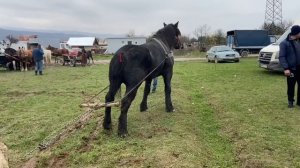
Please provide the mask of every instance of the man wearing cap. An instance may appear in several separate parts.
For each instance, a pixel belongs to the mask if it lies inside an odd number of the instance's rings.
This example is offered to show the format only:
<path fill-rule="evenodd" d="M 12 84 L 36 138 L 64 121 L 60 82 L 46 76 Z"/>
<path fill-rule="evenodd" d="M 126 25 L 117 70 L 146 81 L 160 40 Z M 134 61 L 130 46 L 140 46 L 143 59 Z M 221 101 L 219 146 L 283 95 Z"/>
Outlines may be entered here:
<path fill-rule="evenodd" d="M 284 74 L 287 78 L 287 85 L 288 103 L 288 107 L 290 108 L 294 107 L 294 97 L 295 87 L 296 81 L 298 86 L 297 93 L 297 100 L 296 104 L 300 107 L 300 86 L 299 88 L 300 80 L 300 40 L 299 42 L 300 36 L 300 25 L 296 25 L 291 28 L 291 32 L 284 41 L 281 42 L 280 45 L 279 59 L 280 63 L 284 69 Z"/>

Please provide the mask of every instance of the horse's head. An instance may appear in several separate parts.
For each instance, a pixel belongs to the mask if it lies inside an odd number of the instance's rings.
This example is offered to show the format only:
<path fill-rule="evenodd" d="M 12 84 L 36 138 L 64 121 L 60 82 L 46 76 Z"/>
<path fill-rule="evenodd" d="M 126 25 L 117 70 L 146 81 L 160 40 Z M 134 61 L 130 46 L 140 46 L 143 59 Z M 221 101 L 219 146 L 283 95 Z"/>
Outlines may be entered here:
<path fill-rule="evenodd" d="M 49 46 L 45 49 L 52 51 L 56 49 L 56 48 L 50 45 L 47 45 Z"/>
<path fill-rule="evenodd" d="M 172 47 L 174 47 L 176 49 L 180 49 L 181 45 L 180 39 L 181 33 L 179 29 L 178 30 L 178 26 L 179 22 L 175 23 L 177 24 L 172 24 L 166 25 L 164 22 L 164 28 L 168 28 L 172 33 L 171 32 L 171 37 L 170 37 L 172 40 Z"/>
<path fill-rule="evenodd" d="M 178 28 L 178 24 L 179 22 L 175 23 L 177 24 L 168 24 L 168 25 L 164 23 L 164 28 L 161 29 L 153 36 L 162 38 L 167 44 L 170 48 L 171 49 L 176 48 L 174 49 L 179 49 L 181 45 L 180 39 L 181 33 L 179 29 Z"/>

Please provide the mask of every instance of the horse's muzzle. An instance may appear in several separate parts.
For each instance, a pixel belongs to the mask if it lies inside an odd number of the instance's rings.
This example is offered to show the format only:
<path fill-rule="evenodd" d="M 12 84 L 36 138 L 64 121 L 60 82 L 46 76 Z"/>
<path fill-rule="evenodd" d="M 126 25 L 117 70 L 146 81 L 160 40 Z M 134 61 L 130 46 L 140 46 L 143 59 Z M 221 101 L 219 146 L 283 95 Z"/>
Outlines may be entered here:
<path fill-rule="evenodd" d="M 179 38 L 179 37 L 176 36 L 176 43 L 174 48 L 177 49 L 181 49 L 181 42 Z"/>

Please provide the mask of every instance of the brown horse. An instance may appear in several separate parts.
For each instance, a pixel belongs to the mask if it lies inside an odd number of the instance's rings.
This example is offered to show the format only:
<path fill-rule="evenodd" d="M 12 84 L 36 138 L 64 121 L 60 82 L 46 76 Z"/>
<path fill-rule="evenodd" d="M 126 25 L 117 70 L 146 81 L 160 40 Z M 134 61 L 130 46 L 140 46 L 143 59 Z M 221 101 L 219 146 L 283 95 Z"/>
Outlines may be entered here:
<path fill-rule="evenodd" d="M 20 59 L 20 70 L 23 71 L 27 71 L 28 69 L 28 65 L 29 67 L 33 66 L 32 50 L 26 50 L 22 47 L 23 48 L 19 48 L 18 53 L 18 55 Z"/>
<path fill-rule="evenodd" d="M 68 53 L 70 52 L 66 49 L 59 49 L 54 47 L 50 45 L 49 44 L 47 48 L 45 49 L 50 50 L 51 50 L 52 54 L 53 57 L 54 55 L 55 59 L 55 63 L 58 63 L 58 59 L 56 58 L 66 55 L 70 54 Z"/>

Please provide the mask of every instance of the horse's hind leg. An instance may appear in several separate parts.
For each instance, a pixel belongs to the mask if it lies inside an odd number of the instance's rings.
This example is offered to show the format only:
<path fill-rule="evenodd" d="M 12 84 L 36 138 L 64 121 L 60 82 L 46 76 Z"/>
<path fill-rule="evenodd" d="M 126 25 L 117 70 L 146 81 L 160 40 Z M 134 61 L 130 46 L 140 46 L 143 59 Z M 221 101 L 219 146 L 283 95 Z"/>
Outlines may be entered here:
<path fill-rule="evenodd" d="M 92 59 L 92 64 L 94 64 L 93 56 L 89 57 Z"/>
<path fill-rule="evenodd" d="M 15 70 L 17 70 L 16 65 L 16 61 L 12 61 L 13 65 L 13 70 L 17 71 Z"/>
<path fill-rule="evenodd" d="M 126 137 L 128 133 L 127 128 L 127 113 L 130 106 L 136 95 L 138 88 L 130 87 L 126 86 L 126 92 L 125 96 L 127 96 L 123 98 L 121 102 L 121 113 L 119 117 L 118 134 L 121 137 Z"/>
<path fill-rule="evenodd" d="M 24 63 L 25 67 L 24 70 L 27 71 L 28 71 L 28 67 L 27 62 Z"/>
<path fill-rule="evenodd" d="M 114 82 L 111 82 L 108 93 L 106 94 L 105 101 L 107 103 L 114 101 L 115 95 L 116 93 L 119 89 L 121 85 L 121 82 L 117 81 L 112 81 Z M 111 129 L 111 107 L 106 107 L 105 109 L 105 113 L 103 125 L 104 129 L 109 130 Z"/>
<path fill-rule="evenodd" d="M 24 61 L 20 62 L 20 70 L 22 71 L 26 71 L 26 62 L 22 62 Z"/>
<path fill-rule="evenodd" d="M 143 112 L 147 110 L 148 108 L 147 103 L 147 99 L 150 92 L 151 82 L 151 78 L 150 80 L 146 80 L 145 83 L 144 94 L 143 99 L 140 105 L 140 112 Z"/>

